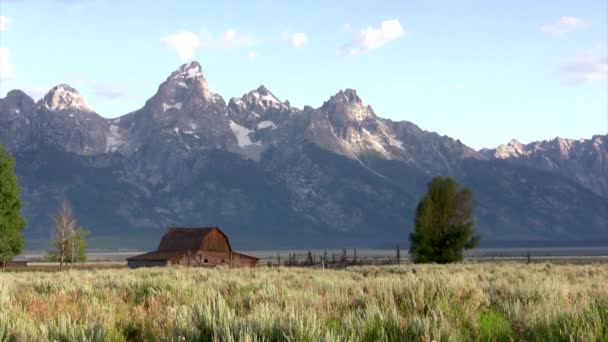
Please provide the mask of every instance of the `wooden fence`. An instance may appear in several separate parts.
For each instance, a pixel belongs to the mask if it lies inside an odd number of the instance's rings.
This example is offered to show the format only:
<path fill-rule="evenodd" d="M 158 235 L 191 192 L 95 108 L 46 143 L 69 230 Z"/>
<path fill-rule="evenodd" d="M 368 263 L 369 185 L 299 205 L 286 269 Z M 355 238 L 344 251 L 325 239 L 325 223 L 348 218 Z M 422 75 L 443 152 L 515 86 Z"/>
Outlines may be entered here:
<path fill-rule="evenodd" d="M 258 266 L 277 267 L 275 266 L 296 267 L 331 268 L 331 269 L 344 268 L 350 266 L 373 265 L 389 265 L 406 263 L 410 263 L 409 257 L 402 257 L 400 248 L 397 247 L 393 256 L 385 255 L 380 256 L 364 255 L 357 255 L 357 249 L 348 249 L 344 248 L 341 253 L 331 253 L 325 252 L 316 254 L 311 252 L 303 253 L 290 253 L 284 254 L 278 253 L 274 256 L 262 257 L 258 262 Z"/>

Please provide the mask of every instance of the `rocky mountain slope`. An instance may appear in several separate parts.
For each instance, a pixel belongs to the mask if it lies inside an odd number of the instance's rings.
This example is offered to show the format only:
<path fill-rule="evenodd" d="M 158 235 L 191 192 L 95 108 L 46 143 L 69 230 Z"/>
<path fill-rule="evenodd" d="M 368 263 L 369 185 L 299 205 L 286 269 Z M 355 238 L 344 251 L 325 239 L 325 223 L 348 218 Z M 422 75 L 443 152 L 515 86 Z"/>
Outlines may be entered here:
<path fill-rule="evenodd" d="M 525 145 L 515 140 L 511 140 L 508 144 L 502 145 L 495 149 L 480 151 L 489 158 L 504 160 L 514 164 L 527 166 L 533 168 L 560 174 L 573 180 L 599 195 L 608 198 L 608 135 L 596 135 L 589 139 L 581 139 L 577 140 L 560 138 L 556 138 L 550 141 L 533 142 Z"/>
<path fill-rule="evenodd" d="M 0 101 L 0 140 L 16 157 L 28 225 L 28 241 L 46 241 L 59 199 L 66 197 L 72 201 L 81 224 L 91 230 L 100 247 L 150 247 L 169 225 L 220 225 L 241 248 L 339 247 L 344 246 L 376 247 L 404 243 L 413 225 L 414 209 L 432 175 L 452 175 L 474 190 L 478 201 L 478 229 L 487 241 L 596 239 L 608 236 L 607 154 L 606 135 L 580 141 L 563 140 L 522 145 L 512 142 L 492 150 L 475 151 L 457 140 L 421 129 L 409 121 L 396 122 L 379 117 L 352 89 L 341 90 L 318 108 L 295 108 L 262 86 L 228 102 L 211 90 L 198 63 L 193 61 L 174 70 L 142 108 L 114 119 L 105 119 L 90 109 L 76 89 L 60 84 L 37 102 L 15 89 Z"/>

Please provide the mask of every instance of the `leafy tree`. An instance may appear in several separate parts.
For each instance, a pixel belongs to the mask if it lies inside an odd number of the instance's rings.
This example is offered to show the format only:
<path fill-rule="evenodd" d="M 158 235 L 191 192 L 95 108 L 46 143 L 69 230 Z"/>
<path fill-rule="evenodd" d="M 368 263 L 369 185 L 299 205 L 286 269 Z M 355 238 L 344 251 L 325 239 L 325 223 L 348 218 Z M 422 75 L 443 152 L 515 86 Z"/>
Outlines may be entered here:
<path fill-rule="evenodd" d="M 0 145 L 0 260 L 4 264 L 15 256 L 21 253 L 23 248 L 23 241 L 22 232 L 25 227 L 25 221 L 20 211 L 22 205 L 19 196 L 20 191 L 17 179 L 14 173 L 14 160 L 2 145 Z"/>
<path fill-rule="evenodd" d="M 47 258 L 50 261 L 60 262 L 60 270 L 63 270 L 64 264 L 67 263 L 72 264 L 78 262 L 82 262 L 86 261 L 86 257 L 85 253 L 87 245 L 86 237 L 89 232 L 77 226 L 77 222 L 73 216 L 72 208 L 68 201 L 64 200 L 61 205 L 59 212 L 55 220 L 55 225 L 52 237 L 52 243 L 54 250 L 50 251 Z"/>
<path fill-rule="evenodd" d="M 463 260 L 463 250 L 476 247 L 480 240 L 480 236 L 475 235 L 473 216 L 474 202 L 473 194 L 469 188 L 461 188 L 457 182 L 451 178 L 434 177 L 428 184 L 428 192 L 421 200 L 417 206 L 414 232 L 410 234 L 410 252 L 415 263 L 424 263 L 428 262 L 447 263 Z"/>

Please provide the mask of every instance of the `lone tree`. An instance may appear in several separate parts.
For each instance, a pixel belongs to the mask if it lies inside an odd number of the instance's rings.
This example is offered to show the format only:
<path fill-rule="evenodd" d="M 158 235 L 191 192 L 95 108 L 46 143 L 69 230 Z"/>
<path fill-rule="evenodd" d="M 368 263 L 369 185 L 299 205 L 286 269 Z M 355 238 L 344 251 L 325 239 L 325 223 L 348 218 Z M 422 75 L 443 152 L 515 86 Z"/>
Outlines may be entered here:
<path fill-rule="evenodd" d="M 77 222 L 73 216 L 72 208 L 68 201 L 63 200 L 59 212 L 55 220 L 55 225 L 52 237 L 52 244 L 54 249 L 48 253 L 48 261 L 55 261 L 60 263 L 60 270 L 63 270 L 65 263 L 73 264 L 77 262 L 82 262 L 86 261 L 85 251 L 87 246 L 86 236 L 89 235 L 87 231 L 77 226 Z"/>
<path fill-rule="evenodd" d="M 14 160 L 2 145 L 0 145 L 0 260 L 3 266 L 15 256 L 21 253 L 23 248 L 23 243 L 22 232 L 25 227 L 25 221 L 20 211 L 22 205 L 19 196 L 20 191 L 16 177 L 14 173 Z"/>
<path fill-rule="evenodd" d="M 425 263 L 429 262 L 448 263 L 463 260 L 463 249 L 471 249 L 477 246 L 481 236 L 475 235 L 474 224 L 472 219 L 474 204 L 473 194 L 469 188 L 461 188 L 457 182 L 451 178 L 434 177 L 428 184 L 428 192 L 421 200 L 417 206 L 415 224 L 415 231 L 409 235 L 410 243 L 410 253 L 415 263 Z"/>

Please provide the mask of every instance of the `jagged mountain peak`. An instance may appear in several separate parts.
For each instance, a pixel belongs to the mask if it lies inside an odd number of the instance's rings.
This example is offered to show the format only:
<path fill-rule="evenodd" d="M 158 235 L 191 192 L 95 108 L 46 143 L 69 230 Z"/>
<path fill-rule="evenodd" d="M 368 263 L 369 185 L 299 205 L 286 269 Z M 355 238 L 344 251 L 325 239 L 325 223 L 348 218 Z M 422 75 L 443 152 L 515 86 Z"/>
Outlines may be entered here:
<path fill-rule="evenodd" d="M 172 72 L 163 84 L 159 88 L 159 92 L 163 92 L 170 96 L 177 94 L 200 94 L 205 99 L 209 101 L 217 100 L 219 96 L 212 92 L 207 81 L 204 76 L 201 65 L 196 61 L 192 61 L 181 65 L 176 70 Z"/>
<path fill-rule="evenodd" d="M 282 102 L 269 90 L 263 85 L 260 86 L 250 91 L 239 98 L 232 98 L 230 101 L 230 105 L 233 109 L 238 111 L 247 110 L 259 111 L 263 112 L 270 109 L 279 110 L 289 110 L 290 108 L 289 101 Z"/>
<path fill-rule="evenodd" d="M 66 84 L 59 84 L 51 89 L 40 101 L 41 106 L 43 106 L 47 109 L 52 111 L 71 110 L 85 111 L 90 112 L 91 110 L 81 94 L 74 88 Z"/>
<path fill-rule="evenodd" d="M 269 91 L 262 83 L 259 87 L 254 90 L 255 91 L 261 94 L 267 94 L 271 92 Z"/>
<path fill-rule="evenodd" d="M 516 139 L 511 139 L 508 143 L 508 145 L 516 146 L 520 146 L 524 144 L 522 143 Z"/>
<path fill-rule="evenodd" d="M 14 89 L 9 91 L 6 95 L 6 99 L 21 101 L 25 101 L 30 100 L 28 101 L 34 102 L 34 101 L 31 97 L 21 90 L 17 89 Z"/>
<path fill-rule="evenodd" d="M 191 62 L 183 64 L 176 70 L 171 74 L 170 78 L 204 78 L 201 65 L 196 61 L 191 61 Z"/>
<path fill-rule="evenodd" d="M 348 89 L 341 90 L 330 98 L 326 103 L 333 103 L 354 104 L 362 104 L 362 99 L 358 95 L 355 89 L 347 88 Z"/>
<path fill-rule="evenodd" d="M 32 108 L 35 104 L 34 100 L 24 92 L 20 90 L 15 89 L 8 92 L 5 98 L 2 100 L 3 106 L 0 106 L 5 108 L 17 114 L 18 114 L 24 109 L 28 109 Z"/>
<path fill-rule="evenodd" d="M 26 116 L 28 116 L 35 106 L 35 103 L 33 99 L 21 90 L 12 90 L 7 93 L 6 97 L 0 100 L 0 118 L 9 119 L 24 119 L 27 124 Z"/>
<path fill-rule="evenodd" d="M 281 101 L 270 91 L 263 85 L 261 85 L 257 88 L 249 92 L 242 97 L 243 100 L 252 103 L 257 103 L 265 107 L 281 105 Z"/>
<path fill-rule="evenodd" d="M 517 140 L 512 138 L 507 144 L 503 144 L 497 147 L 493 153 L 493 157 L 503 159 L 522 156 L 526 156 L 530 154 L 525 145 Z"/>
<path fill-rule="evenodd" d="M 375 114 L 370 106 L 365 106 L 362 100 L 354 89 L 345 89 L 340 91 L 334 95 L 327 101 L 323 103 L 321 110 L 325 112 L 330 116 L 331 120 L 338 123 L 351 122 L 360 122 L 375 118 Z"/>

